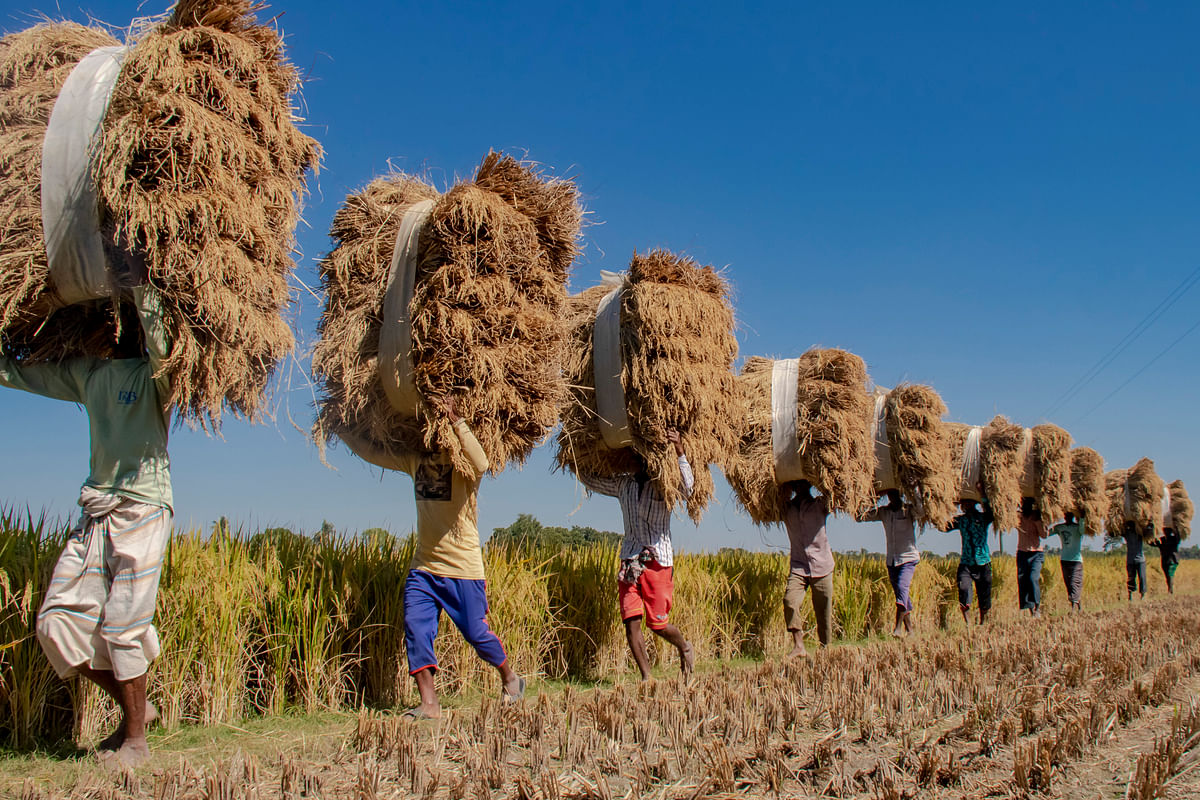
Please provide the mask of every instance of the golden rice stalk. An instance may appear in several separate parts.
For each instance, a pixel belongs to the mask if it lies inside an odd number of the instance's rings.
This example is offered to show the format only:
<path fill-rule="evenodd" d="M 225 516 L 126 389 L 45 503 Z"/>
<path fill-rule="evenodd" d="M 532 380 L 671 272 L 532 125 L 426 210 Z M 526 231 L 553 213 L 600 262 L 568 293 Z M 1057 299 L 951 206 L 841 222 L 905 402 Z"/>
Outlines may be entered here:
<path fill-rule="evenodd" d="M 1156 473 L 1153 461 L 1147 458 L 1141 458 L 1130 471 L 1127 480 L 1127 490 L 1129 494 L 1131 517 L 1137 528 L 1149 540 L 1156 540 L 1162 533 L 1162 503 L 1166 484 Z"/>
<path fill-rule="evenodd" d="M 1176 480 L 1168 484 L 1173 529 L 1180 539 L 1187 539 L 1190 534 L 1190 527 L 1194 512 L 1194 507 L 1182 480 Z"/>
<path fill-rule="evenodd" d="M 621 308 L 622 379 L 633 442 L 631 447 L 613 451 L 604 444 L 597 421 L 592 339 L 596 308 L 608 290 L 597 286 L 570 298 L 567 308 L 568 343 L 563 372 L 570 391 L 563 407 L 556 459 L 559 467 L 583 476 L 612 477 L 636 472 L 635 453 L 645 460 L 649 477 L 671 508 L 684 500 L 673 446 L 666 439 L 667 428 L 677 428 L 695 473 L 695 488 L 686 502 L 689 515 L 697 521 L 712 498 L 713 486 L 709 465 L 725 467 L 736 447 L 742 407 L 731 369 L 737 352 L 729 285 L 716 270 L 662 249 L 633 255 Z"/>
<path fill-rule="evenodd" d="M 1032 463 L 1034 499 L 1043 521 L 1047 526 L 1061 518 L 1072 502 L 1071 485 L 1071 436 L 1060 427 L 1048 423 L 1033 427 L 1031 435 L 1030 459 Z"/>
<path fill-rule="evenodd" d="M 1106 472 L 1104 476 L 1107 508 L 1105 522 L 1106 532 L 1109 537 L 1119 537 L 1123 535 L 1126 518 L 1124 504 L 1125 486 L 1130 470 L 1123 469 Z"/>
<path fill-rule="evenodd" d="M 825 496 L 829 510 L 856 515 L 874 504 L 874 448 L 871 436 L 872 401 L 867 392 L 867 368 L 860 357 L 839 349 L 812 349 L 799 357 L 797 426 L 800 456 L 806 478 Z M 771 385 L 774 360 L 754 356 L 746 361 L 738 380 L 745 402 L 744 421 L 739 449 L 727 476 L 737 499 L 757 524 L 780 523 L 784 510 L 776 477 L 771 428 L 772 412 Z"/>
<path fill-rule="evenodd" d="M 1106 506 L 1104 465 L 1102 457 L 1094 450 L 1084 447 L 1071 450 L 1071 481 L 1072 499 L 1069 509 L 1083 522 L 1085 535 L 1098 535 L 1103 531 Z"/>
<path fill-rule="evenodd" d="M 115 86 L 96 148 L 94 169 L 103 237 L 114 273 L 144 260 L 151 283 L 159 289 L 173 348 L 164 366 L 172 387 L 170 399 L 183 419 L 207 428 L 218 428 L 224 410 L 255 420 L 275 364 L 293 348 L 293 335 L 282 314 L 291 296 L 288 285 L 305 172 L 316 167 L 321 153 L 316 141 L 300 132 L 293 102 L 299 87 L 298 73 L 284 56 L 281 36 L 273 25 L 259 24 L 254 15 L 259 8 L 247 0 L 183 0 L 163 22 L 136 35 Z M 0 267 L 0 320 L 7 352 L 29 363 L 75 356 L 108 356 L 116 330 L 110 310 L 121 297 L 54 312 L 47 286 L 46 257 L 40 227 L 40 175 L 28 163 L 15 172 L 10 163 L 0 178 L 6 220 L 3 243 L 6 259 Z M 117 43 L 106 33 L 65 24 L 42 26 L 7 39 L 5 74 L 16 95 L 0 102 L 21 110 L 20 125 L 6 129 L 0 154 L 27 157 L 40 146 L 55 98 L 71 67 L 92 48 Z"/>
<path fill-rule="evenodd" d="M 980 444 L 984 492 L 990 504 L 995 518 L 994 527 L 998 532 L 1016 529 L 1018 523 L 1021 499 L 1020 479 L 1023 466 L 1021 456 L 1025 432 L 1022 426 L 1009 422 L 1003 415 L 996 415 L 983 430 Z"/>
<path fill-rule="evenodd" d="M 497 153 L 487 154 L 472 181 L 462 182 L 443 194 L 413 177 L 395 174 L 376 179 L 360 192 L 350 195 L 334 217 L 331 234 L 336 246 L 319 267 L 327 301 L 319 325 L 312 366 L 322 388 L 314 435 L 321 447 L 336 435 L 358 439 L 387 454 L 446 450 L 459 470 L 469 474 L 471 468 L 447 420 L 426 403 L 413 416 L 393 410 L 387 399 L 377 373 L 383 305 L 396 236 L 405 210 L 420 199 L 437 200 L 420 237 L 413 299 L 410 305 L 414 381 L 423 399 L 454 397 L 497 473 L 509 462 L 522 462 L 555 424 L 564 388 L 560 373 L 566 330 L 562 315 L 567 275 L 576 253 L 581 216 L 577 190 L 570 181 L 544 178 L 531 165 Z"/>
<path fill-rule="evenodd" d="M 931 387 L 918 385 L 904 385 L 891 389 L 884 404 L 888 442 L 894 470 L 903 492 L 912 500 L 919 498 L 918 520 L 922 525 L 930 524 L 939 529 L 949 525 L 956 513 L 955 504 L 959 495 L 960 468 L 952 457 L 950 440 L 941 420 L 947 409 L 940 396 Z"/>
<path fill-rule="evenodd" d="M 64 22 L 39 24 L 27 30 L 0 38 L 0 336 L 5 354 L 30 363 L 60 360 L 77 355 L 111 358 L 117 335 L 116 317 L 111 302 L 57 309 L 50 290 L 41 216 L 41 168 L 43 139 L 53 107 L 63 84 L 79 61 L 96 48 L 120 44 L 107 31 Z"/>

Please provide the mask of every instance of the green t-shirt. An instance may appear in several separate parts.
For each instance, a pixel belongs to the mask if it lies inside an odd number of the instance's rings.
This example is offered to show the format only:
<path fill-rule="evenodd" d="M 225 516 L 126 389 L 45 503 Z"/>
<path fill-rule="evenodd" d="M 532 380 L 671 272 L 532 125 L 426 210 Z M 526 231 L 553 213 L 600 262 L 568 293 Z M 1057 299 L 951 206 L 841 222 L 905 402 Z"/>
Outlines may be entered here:
<path fill-rule="evenodd" d="M 156 295 L 135 290 L 150 358 L 109 360 L 80 358 L 59 363 L 24 366 L 0 355 L 0 385 L 83 405 L 88 413 L 90 440 L 90 473 L 85 485 L 104 493 L 117 494 L 139 502 L 173 509 L 167 447 L 169 411 L 163 404 L 169 393 L 165 380 L 154 376 L 168 349 Z"/>
<path fill-rule="evenodd" d="M 1061 537 L 1062 547 L 1059 561 L 1076 562 L 1082 561 L 1081 551 L 1083 532 L 1083 524 L 1080 520 L 1073 523 L 1060 523 L 1051 529 L 1051 534 L 1057 534 Z"/>
<path fill-rule="evenodd" d="M 991 560 L 987 536 L 988 527 L 994 520 L 991 510 L 985 506 L 983 511 L 973 510 L 956 516 L 947 531 L 958 529 L 961 533 L 962 540 L 961 563 L 970 566 L 981 566 L 989 564 Z"/>

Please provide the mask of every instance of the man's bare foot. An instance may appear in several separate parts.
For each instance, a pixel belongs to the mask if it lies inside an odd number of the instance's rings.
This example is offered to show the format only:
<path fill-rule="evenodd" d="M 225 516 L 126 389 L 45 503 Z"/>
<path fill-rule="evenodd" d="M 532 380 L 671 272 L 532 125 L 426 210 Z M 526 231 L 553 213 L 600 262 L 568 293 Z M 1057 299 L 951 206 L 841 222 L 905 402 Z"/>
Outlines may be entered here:
<path fill-rule="evenodd" d="M 683 646 L 679 649 L 681 660 L 681 672 L 685 682 L 690 679 L 694 669 L 694 651 L 691 643 L 685 641 Z"/>
<path fill-rule="evenodd" d="M 118 769 L 135 769 L 145 763 L 150 757 L 150 751 L 145 737 L 137 740 L 126 740 L 117 750 L 98 753 L 99 758 L 103 764 Z"/>
<path fill-rule="evenodd" d="M 796 646 L 785 657 L 785 661 L 790 661 L 798 658 L 803 659 L 808 658 L 809 654 L 804 646 Z"/>
<path fill-rule="evenodd" d="M 896 638 L 900 638 L 905 634 L 900 624 L 896 624 L 898 625 L 892 630 L 892 636 Z"/>
<path fill-rule="evenodd" d="M 441 709 L 440 704 L 422 704 L 404 711 L 401 718 L 416 720 L 429 720 L 441 718 Z"/>
<path fill-rule="evenodd" d="M 103 752 L 110 752 L 119 750 L 125 742 L 125 723 L 123 719 L 114 732 L 97 744 L 97 750 Z M 147 701 L 145 713 L 145 726 L 147 730 L 160 717 L 156 708 L 151 702 Z"/>
<path fill-rule="evenodd" d="M 505 683 L 502 689 L 502 698 L 505 703 L 514 703 L 524 698 L 526 683 L 525 679 L 515 675 L 512 679 Z"/>

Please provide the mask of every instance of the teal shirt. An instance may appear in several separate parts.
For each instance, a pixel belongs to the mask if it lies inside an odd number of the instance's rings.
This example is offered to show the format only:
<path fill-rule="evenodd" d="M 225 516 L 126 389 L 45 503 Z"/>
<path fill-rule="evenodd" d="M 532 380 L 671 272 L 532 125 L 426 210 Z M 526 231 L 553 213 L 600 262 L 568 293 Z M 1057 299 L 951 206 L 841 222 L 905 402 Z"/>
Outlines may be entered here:
<path fill-rule="evenodd" d="M 974 510 L 968 513 L 960 514 L 954 519 L 947 531 L 958 529 L 961 533 L 962 541 L 961 563 L 970 566 L 981 566 L 990 564 L 991 559 L 987 536 L 988 525 L 994 520 L 990 508 L 983 511 Z"/>
<path fill-rule="evenodd" d="M 1082 562 L 1081 552 L 1083 532 L 1083 524 L 1080 520 L 1074 523 L 1061 523 L 1051 528 L 1051 534 L 1057 534 L 1061 537 L 1062 547 L 1059 561 L 1076 562 Z"/>
<path fill-rule="evenodd" d="M 90 440 L 90 473 L 85 485 L 104 493 L 120 495 L 136 501 L 171 509 L 173 501 L 167 452 L 169 409 L 163 406 L 170 393 L 165 378 L 154 378 L 169 349 L 156 294 L 135 290 L 150 358 L 109 360 L 80 358 L 59 363 L 24 366 L 0 355 L 0 385 L 83 405 L 88 413 Z"/>

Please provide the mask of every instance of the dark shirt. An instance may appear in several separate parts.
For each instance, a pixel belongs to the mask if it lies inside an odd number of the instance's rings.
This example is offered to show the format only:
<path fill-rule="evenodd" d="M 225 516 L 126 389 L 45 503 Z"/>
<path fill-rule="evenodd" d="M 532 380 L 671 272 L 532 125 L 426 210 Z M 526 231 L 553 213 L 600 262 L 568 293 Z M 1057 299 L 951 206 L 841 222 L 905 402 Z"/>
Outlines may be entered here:
<path fill-rule="evenodd" d="M 990 563 L 990 550 L 987 539 L 987 530 L 994 518 L 989 507 L 985 506 L 983 511 L 975 510 L 957 515 L 946 531 L 960 530 L 962 539 L 961 563 L 970 566 L 982 566 Z"/>
<path fill-rule="evenodd" d="M 1144 562 L 1143 538 L 1137 531 L 1134 523 L 1127 523 L 1125 527 L 1124 534 L 1126 545 L 1126 562 L 1131 564 Z"/>

